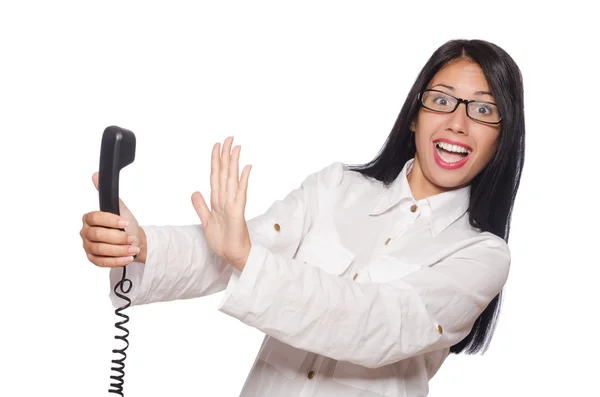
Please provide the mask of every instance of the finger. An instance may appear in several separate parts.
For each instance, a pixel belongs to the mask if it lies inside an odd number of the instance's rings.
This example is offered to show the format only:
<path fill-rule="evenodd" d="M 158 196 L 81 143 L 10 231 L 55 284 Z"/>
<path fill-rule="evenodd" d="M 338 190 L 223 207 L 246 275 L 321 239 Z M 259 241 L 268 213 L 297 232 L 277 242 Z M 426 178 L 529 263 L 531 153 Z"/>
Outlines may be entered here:
<path fill-rule="evenodd" d="M 210 211 L 201 193 L 199 192 L 194 192 L 191 197 L 193 206 L 197 213 L 203 226 L 206 227 L 207 224 L 210 217 Z"/>
<path fill-rule="evenodd" d="M 130 245 L 119 245 L 109 244 L 97 242 L 93 242 L 85 241 L 84 244 L 84 248 L 87 253 L 97 256 L 110 257 L 122 257 L 133 256 L 139 252 L 139 247 L 134 246 Z"/>
<path fill-rule="evenodd" d="M 211 190 L 211 196 L 210 198 L 211 202 L 211 206 L 213 209 L 218 208 L 219 204 L 218 198 L 220 187 L 219 180 L 220 178 L 219 173 L 220 167 L 219 163 L 220 159 L 220 143 L 216 143 L 213 147 L 211 159 L 211 172 L 210 176 Z"/>
<path fill-rule="evenodd" d="M 95 226 L 84 226 L 81 231 L 81 237 L 85 240 L 92 242 L 101 242 L 111 244 L 131 244 L 135 242 L 135 237 L 131 235 L 126 232 L 119 229 L 108 228 Z"/>
<path fill-rule="evenodd" d="M 246 202 L 247 191 L 250 172 L 253 165 L 248 165 L 244 167 L 241 175 L 239 184 L 236 196 L 236 200 L 239 205 L 243 207 L 245 206 Z"/>
<path fill-rule="evenodd" d="M 220 182 L 219 201 L 222 207 L 223 206 L 227 187 L 227 180 L 229 164 L 230 157 L 231 145 L 233 138 L 229 137 L 224 141 L 221 156 L 220 167 Z"/>
<path fill-rule="evenodd" d="M 129 263 L 133 262 L 133 256 L 119 257 L 107 257 L 99 256 L 92 254 L 87 253 L 87 256 L 89 261 L 99 267 L 122 267 L 129 264 Z"/>
<path fill-rule="evenodd" d="M 128 222 L 123 218 L 119 215 L 104 211 L 94 211 L 83 214 L 82 222 L 90 226 L 99 226 L 111 228 L 123 228 L 127 226 Z"/>
<path fill-rule="evenodd" d="M 227 194 L 228 200 L 234 202 L 235 198 L 238 187 L 239 181 L 239 158 L 241 149 L 240 145 L 233 148 L 231 157 L 229 165 L 229 172 L 228 179 Z"/>
<path fill-rule="evenodd" d="M 97 191 L 99 188 L 99 174 L 98 172 L 94 172 L 92 176 L 92 180 L 94 185 Z"/>

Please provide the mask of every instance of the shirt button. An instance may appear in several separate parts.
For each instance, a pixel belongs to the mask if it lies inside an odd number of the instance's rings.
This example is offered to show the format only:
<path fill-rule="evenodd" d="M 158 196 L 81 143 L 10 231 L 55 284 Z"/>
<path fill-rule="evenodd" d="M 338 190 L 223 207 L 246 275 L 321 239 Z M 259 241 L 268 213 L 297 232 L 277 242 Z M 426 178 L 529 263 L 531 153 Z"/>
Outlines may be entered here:
<path fill-rule="evenodd" d="M 388 245 L 391 240 L 391 238 L 389 238 L 385 241 L 385 245 Z"/>
<path fill-rule="evenodd" d="M 410 211 L 414 213 L 415 212 L 416 212 L 418 207 L 416 206 L 418 205 L 414 204 L 410 207 Z"/>
<path fill-rule="evenodd" d="M 274 224 L 274 228 L 278 233 L 280 230 L 281 229 L 279 224 L 277 223 Z"/>
<path fill-rule="evenodd" d="M 353 280 L 356 280 L 358 276 L 358 273 L 357 273 L 353 276 Z"/>
<path fill-rule="evenodd" d="M 311 379 L 314 377 L 314 371 L 311 370 L 308 374 L 308 378 Z"/>
<path fill-rule="evenodd" d="M 441 325 L 438 325 L 437 328 L 438 333 L 441 334 L 443 333 L 443 330 Z"/>

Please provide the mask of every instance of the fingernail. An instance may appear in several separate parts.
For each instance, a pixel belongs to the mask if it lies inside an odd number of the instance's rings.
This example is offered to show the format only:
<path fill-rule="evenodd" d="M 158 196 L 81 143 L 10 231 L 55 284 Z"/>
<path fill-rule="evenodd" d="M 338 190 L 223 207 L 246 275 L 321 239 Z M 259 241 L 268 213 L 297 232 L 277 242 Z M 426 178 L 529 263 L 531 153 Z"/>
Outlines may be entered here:
<path fill-rule="evenodd" d="M 129 253 L 135 254 L 139 253 L 140 250 L 139 247 L 137 247 L 131 246 L 133 247 L 129 247 L 128 250 Z"/>
<path fill-rule="evenodd" d="M 129 237 L 128 235 L 127 242 L 129 243 L 133 243 L 135 240 L 135 236 L 131 235 Z"/>
<path fill-rule="evenodd" d="M 118 223 L 120 227 L 127 227 L 129 222 L 126 220 L 119 220 Z"/>

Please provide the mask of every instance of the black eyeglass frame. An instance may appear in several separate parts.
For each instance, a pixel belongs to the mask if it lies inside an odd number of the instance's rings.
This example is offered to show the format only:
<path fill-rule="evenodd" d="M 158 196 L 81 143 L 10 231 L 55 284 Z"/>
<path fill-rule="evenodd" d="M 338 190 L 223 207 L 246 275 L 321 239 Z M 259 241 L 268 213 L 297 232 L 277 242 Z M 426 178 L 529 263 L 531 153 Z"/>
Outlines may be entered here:
<path fill-rule="evenodd" d="M 484 103 L 493 105 L 497 107 L 497 104 L 492 102 L 479 100 L 468 100 L 461 98 L 457 97 L 446 92 L 434 89 L 425 89 L 419 93 L 417 97 L 420 105 L 429 110 L 439 113 L 453 113 L 458 107 L 461 103 L 465 103 L 465 114 L 470 118 L 478 122 L 483 122 L 481 123 L 496 125 L 502 122 L 503 117 L 500 113 L 500 119 L 496 122 L 483 121 L 470 116 L 468 112 L 468 108 L 469 104 L 475 102 L 480 103 Z M 455 107 L 450 111 L 442 111 L 435 109 L 430 108 L 426 106 L 423 102 L 423 93 L 428 92 L 438 92 L 451 97 L 457 100 Z"/>

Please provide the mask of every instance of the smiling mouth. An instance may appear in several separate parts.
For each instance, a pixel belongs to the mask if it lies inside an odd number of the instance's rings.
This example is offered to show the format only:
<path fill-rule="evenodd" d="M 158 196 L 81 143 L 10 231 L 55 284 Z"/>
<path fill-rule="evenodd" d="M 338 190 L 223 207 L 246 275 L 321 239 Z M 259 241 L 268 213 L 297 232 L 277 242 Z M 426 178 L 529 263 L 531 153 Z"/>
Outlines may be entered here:
<path fill-rule="evenodd" d="M 443 161 L 450 164 L 458 162 L 466 158 L 471 152 L 471 150 L 465 147 L 458 145 L 456 145 L 441 141 L 437 141 L 435 144 L 436 151 Z"/>

